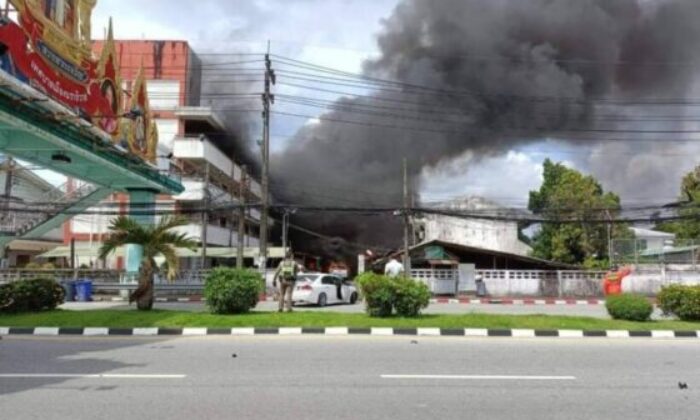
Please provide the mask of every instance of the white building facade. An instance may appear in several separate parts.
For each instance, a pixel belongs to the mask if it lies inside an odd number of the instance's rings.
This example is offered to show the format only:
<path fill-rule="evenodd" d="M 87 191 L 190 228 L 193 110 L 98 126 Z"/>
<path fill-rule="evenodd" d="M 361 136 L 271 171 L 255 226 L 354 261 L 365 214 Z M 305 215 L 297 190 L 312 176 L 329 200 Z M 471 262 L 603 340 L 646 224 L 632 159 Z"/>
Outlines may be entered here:
<path fill-rule="evenodd" d="M 532 250 L 530 246 L 520 240 L 518 224 L 516 222 L 456 217 L 442 215 L 428 214 L 414 221 L 415 241 L 421 243 L 436 240 L 467 246 L 525 256 L 529 255 Z M 464 210 L 476 213 L 493 211 L 500 209 L 498 205 L 480 197 L 470 197 L 449 202 L 446 207 L 455 210 Z"/>

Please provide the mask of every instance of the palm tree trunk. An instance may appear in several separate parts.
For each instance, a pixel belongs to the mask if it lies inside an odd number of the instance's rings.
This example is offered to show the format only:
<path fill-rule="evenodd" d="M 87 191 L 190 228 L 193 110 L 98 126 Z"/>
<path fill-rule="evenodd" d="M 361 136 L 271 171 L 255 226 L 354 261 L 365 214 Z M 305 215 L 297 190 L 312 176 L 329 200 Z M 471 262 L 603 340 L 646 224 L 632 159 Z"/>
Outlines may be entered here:
<path fill-rule="evenodd" d="M 144 274 L 140 282 L 142 282 L 143 286 L 140 285 L 139 288 L 143 287 L 143 293 L 138 297 L 137 302 L 137 309 L 140 310 L 148 311 L 152 309 L 154 304 L 154 289 L 153 284 L 154 282 L 152 270 L 148 270 L 148 272 Z"/>
<path fill-rule="evenodd" d="M 147 311 L 152 309 L 154 304 L 153 271 L 151 264 L 147 261 L 143 261 L 139 277 L 139 283 L 138 287 L 131 296 L 130 300 L 131 302 L 136 301 L 138 310 L 142 310 Z"/>

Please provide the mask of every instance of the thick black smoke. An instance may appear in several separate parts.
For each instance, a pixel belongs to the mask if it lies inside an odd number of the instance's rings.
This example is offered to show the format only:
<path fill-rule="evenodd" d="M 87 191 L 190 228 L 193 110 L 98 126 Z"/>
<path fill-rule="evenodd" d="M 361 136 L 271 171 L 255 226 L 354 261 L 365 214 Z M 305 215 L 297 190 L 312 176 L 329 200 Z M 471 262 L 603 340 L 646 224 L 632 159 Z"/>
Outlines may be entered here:
<path fill-rule="evenodd" d="M 605 105 L 606 101 L 632 101 L 683 97 L 694 80 L 696 67 L 686 64 L 700 59 L 700 0 L 641 1 L 637 0 L 404 0 L 384 23 L 378 39 L 381 57 L 365 64 L 365 75 L 434 88 L 430 92 L 403 86 L 403 93 L 393 93 L 390 88 L 372 94 L 372 98 L 347 98 L 339 100 L 337 107 L 369 106 L 402 107 L 409 111 L 381 110 L 360 114 L 339 109 L 325 114 L 321 122 L 302 129 L 285 152 L 273 158 L 273 178 L 277 184 L 275 194 L 283 202 L 304 204 L 362 206 L 401 206 L 401 163 L 404 156 L 409 161 L 411 181 L 414 186 L 423 167 L 438 165 L 469 150 L 483 157 L 500 153 L 520 143 L 532 142 L 565 130 L 574 130 L 555 137 L 573 142 L 595 142 L 587 130 L 628 126 L 602 121 L 597 116 L 621 113 L 619 106 Z M 357 242 L 397 245 L 401 240 L 399 219 L 312 215 L 303 220 L 310 227 Z M 344 124 L 327 120 L 355 121 L 359 124 Z M 657 111 L 653 106 L 645 110 L 648 114 Z M 398 126 L 404 129 L 388 128 L 384 125 Z"/>

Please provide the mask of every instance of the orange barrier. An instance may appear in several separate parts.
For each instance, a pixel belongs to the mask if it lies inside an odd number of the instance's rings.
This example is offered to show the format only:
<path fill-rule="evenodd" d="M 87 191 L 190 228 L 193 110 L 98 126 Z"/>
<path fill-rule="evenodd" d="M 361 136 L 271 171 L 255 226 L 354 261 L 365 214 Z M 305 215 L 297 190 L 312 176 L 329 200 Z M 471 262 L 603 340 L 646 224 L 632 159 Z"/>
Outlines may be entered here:
<path fill-rule="evenodd" d="M 625 267 L 623 269 L 606 273 L 603 284 L 603 288 L 605 296 L 616 295 L 622 294 L 622 282 L 624 278 L 631 274 L 632 271 L 630 267 Z"/>

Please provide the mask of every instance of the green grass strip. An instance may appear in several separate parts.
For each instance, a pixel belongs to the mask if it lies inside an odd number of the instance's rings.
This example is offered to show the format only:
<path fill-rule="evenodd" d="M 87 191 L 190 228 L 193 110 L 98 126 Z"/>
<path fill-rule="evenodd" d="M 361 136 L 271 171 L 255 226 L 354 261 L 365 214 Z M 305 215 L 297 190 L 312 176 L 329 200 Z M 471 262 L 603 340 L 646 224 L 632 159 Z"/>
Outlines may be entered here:
<path fill-rule="evenodd" d="M 700 330 L 700 323 L 676 321 L 630 322 L 584 317 L 533 315 L 501 315 L 476 313 L 453 315 L 424 315 L 417 318 L 371 318 L 363 314 L 304 312 L 285 313 L 269 312 L 256 312 L 244 315 L 216 315 L 183 311 L 155 310 L 148 312 L 112 310 L 69 311 L 57 310 L 48 312 L 27 314 L 0 315 L 0 326 L 7 327 L 101 327 L 124 328 L 149 327 L 205 327 L 216 328 L 239 327 L 379 327 L 408 328 L 417 327 L 450 328 L 526 329 L 623 330 L 645 331 L 650 330 Z"/>

